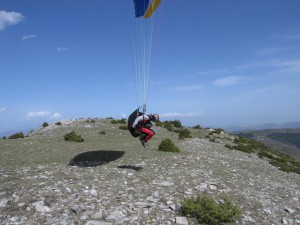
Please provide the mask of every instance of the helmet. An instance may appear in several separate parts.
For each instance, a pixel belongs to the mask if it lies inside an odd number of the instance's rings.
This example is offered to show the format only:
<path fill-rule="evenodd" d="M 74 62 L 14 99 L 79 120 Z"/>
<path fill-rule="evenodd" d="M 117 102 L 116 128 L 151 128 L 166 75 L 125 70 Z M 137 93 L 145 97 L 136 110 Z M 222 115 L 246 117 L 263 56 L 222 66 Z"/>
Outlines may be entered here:
<path fill-rule="evenodd" d="M 154 121 L 158 121 L 159 119 L 159 115 L 157 114 L 153 114 L 151 120 Z"/>

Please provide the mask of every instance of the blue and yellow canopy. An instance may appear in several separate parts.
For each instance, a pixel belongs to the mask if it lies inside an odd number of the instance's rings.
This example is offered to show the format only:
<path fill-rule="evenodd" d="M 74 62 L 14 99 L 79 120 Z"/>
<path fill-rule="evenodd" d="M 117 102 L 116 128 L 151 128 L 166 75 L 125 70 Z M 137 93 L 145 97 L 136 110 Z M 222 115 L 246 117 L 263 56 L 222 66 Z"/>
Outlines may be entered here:
<path fill-rule="evenodd" d="M 158 6 L 160 4 L 161 0 L 134 0 L 135 8 L 135 15 L 136 17 L 140 17 L 149 18 L 151 16 Z"/>

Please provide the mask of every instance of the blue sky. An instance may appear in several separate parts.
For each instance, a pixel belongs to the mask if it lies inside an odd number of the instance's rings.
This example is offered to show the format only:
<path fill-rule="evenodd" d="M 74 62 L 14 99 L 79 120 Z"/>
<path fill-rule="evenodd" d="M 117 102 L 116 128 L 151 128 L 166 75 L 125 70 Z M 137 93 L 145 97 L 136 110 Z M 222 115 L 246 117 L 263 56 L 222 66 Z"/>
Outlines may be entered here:
<path fill-rule="evenodd" d="M 234 124 L 243 124 L 252 125 L 264 123 L 282 123 L 300 120 L 300 0 L 253 0 L 249 1 L 231 0 L 163 0 L 157 11 L 150 71 L 147 105 L 148 113 L 159 113 L 162 121 L 178 119 L 186 126 L 198 125 L 215 127 L 224 127 Z M 129 22 L 134 19 L 133 0 L 45 0 L 41 1 L 25 0 L 1 0 L 0 7 L 0 133 L 12 130 L 36 128 L 46 121 L 50 123 L 58 120 L 90 117 L 105 118 L 110 116 L 117 118 L 129 115 L 137 106 L 134 67 L 131 54 Z"/>

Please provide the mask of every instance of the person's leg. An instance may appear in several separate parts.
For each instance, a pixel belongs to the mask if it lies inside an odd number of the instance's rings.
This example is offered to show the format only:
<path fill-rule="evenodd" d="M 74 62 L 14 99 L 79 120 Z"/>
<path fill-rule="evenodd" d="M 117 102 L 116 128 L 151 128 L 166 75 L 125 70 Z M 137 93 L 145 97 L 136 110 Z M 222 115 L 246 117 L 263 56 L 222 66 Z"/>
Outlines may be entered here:
<path fill-rule="evenodd" d="M 146 141 L 146 142 L 152 138 L 155 133 L 153 130 L 142 127 L 141 132 L 146 134 L 147 135 L 144 140 Z"/>

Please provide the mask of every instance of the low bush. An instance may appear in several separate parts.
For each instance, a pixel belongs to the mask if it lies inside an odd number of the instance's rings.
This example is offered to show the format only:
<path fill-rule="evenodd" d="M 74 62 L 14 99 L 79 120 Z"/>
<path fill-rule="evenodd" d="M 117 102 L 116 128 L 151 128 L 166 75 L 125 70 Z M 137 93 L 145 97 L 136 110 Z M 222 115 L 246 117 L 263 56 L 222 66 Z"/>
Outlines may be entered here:
<path fill-rule="evenodd" d="M 113 120 L 112 119 L 111 124 L 126 124 L 126 119 L 123 119 L 119 120 Z"/>
<path fill-rule="evenodd" d="M 220 133 L 224 132 L 224 130 L 220 128 L 218 128 L 214 130 L 209 133 L 209 135 L 218 134 L 222 134 Z"/>
<path fill-rule="evenodd" d="M 201 129 L 201 126 L 199 125 L 197 125 L 192 128 L 194 129 Z"/>
<path fill-rule="evenodd" d="M 58 126 L 59 126 L 63 124 L 59 121 L 54 124 Z"/>
<path fill-rule="evenodd" d="M 17 133 L 16 133 L 8 137 L 8 139 L 15 139 L 24 138 L 25 137 L 23 133 L 21 132 Z"/>
<path fill-rule="evenodd" d="M 123 125 L 119 126 L 119 129 L 123 130 L 127 130 L 128 128 L 128 126 L 126 125 Z"/>
<path fill-rule="evenodd" d="M 108 134 L 104 131 L 99 131 L 99 134 L 101 135 L 105 135 Z"/>
<path fill-rule="evenodd" d="M 181 139 L 190 138 L 193 136 L 191 136 L 191 132 L 187 129 L 181 129 L 179 132 L 179 137 L 177 138 Z"/>
<path fill-rule="evenodd" d="M 46 122 L 45 121 L 42 125 L 42 127 L 46 127 L 50 125 Z"/>
<path fill-rule="evenodd" d="M 159 144 L 158 149 L 159 151 L 172 152 L 180 152 L 180 149 L 169 139 L 165 139 Z"/>
<path fill-rule="evenodd" d="M 180 212 L 185 216 L 195 217 L 199 223 L 204 224 L 216 225 L 233 222 L 237 219 L 239 219 L 241 215 L 241 211 L 234 205 L 226 199 L 222 200 L 222 202 L 218 203 L 211 198 L 207 197 L 198 196 L 195 198 L 191 198 L 183 200 L 181 204 Z"/>
<path fill-rule="evenodd" d="M 75 131 L 72 131 L 64 135 L 64 139 L 65 141 L 78 142 L 83 142 L 84 140 L 81 136 L 81 135 L 76 134 Z"/>
<path fill-rule="evenodd" d="M 96 123 L 96 120 L 94 119 L 88 119 L 87 118 L 86 123 Z"/>

